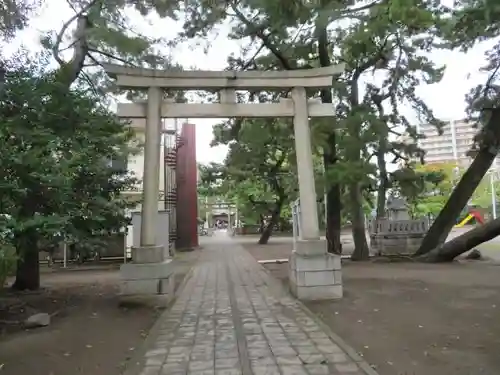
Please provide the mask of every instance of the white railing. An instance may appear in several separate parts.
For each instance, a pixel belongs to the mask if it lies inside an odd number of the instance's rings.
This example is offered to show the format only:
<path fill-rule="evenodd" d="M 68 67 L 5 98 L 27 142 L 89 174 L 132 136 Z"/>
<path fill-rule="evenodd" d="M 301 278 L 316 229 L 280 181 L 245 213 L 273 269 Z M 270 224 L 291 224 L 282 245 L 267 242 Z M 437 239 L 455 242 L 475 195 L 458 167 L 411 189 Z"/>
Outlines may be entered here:
<path fill-rule="evenodd" d="M 296 246 L 296 242 L 301 239 L 301 218 L 300 201 L 301 200 L 297 199 L 291 204 L 292 218 L 293 240 L 293 247 L 295 250 Z"/>

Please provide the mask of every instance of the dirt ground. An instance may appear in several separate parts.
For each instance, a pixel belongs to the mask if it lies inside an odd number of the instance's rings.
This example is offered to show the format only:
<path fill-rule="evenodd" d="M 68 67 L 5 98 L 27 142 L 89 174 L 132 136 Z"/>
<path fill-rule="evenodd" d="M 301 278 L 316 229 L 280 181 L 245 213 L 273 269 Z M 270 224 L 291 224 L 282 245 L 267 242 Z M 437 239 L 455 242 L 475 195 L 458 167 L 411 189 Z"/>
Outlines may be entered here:
<path fill-rule="evenodd" d="M 358 352 L 383 375 L 496 375 L 500 374 L 500 281 L 500 265 L 482 261 L 459 262 L 441 265 L 429 265 L 410 263 L 356 263 L 347 261 L 342 264 L 345 297 L 339 301 L 309 303 L 308 307 Z M 258 259 L 272 259 L 287 258 L 291 250 L 290 244 L 259 245 L 244 243 L 245 248 Z M 265 265 L 276 277 L 287 283 L 287 264 Z"/>
<path fill-rule="evenodd" d="M 6 290 L 0 292 L 0 374 L 5 375 L 35 374 L 46 375 L 118 375 L 122 373 L 128 360 L 141 345 L 148 332 L 161 312 L 161 308 L 140 306 L 128 307 L 120 306 L 118 293 L 119 287 L 119 265 L 99 267 L 83 267 L 79 270 L 56 270 L 44 269 L 42 273 L 42 290 L 38 292 L 24 293 L 13 293 Z M 181 254 L 177 260 L 176 277 L 177 288 L 197 258 L 199 251 Z M 38 312 L 44 312 L 52 315 L 51 324 L 47 327 L 25 330 L 22 323 L 26 317 Z"/>

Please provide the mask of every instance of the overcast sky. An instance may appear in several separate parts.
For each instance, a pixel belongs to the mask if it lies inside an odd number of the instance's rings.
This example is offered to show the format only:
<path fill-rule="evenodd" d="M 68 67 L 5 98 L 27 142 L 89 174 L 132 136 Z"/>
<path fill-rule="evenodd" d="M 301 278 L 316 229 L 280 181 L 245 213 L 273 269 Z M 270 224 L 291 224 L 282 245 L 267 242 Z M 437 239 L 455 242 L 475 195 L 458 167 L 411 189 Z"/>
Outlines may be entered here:
<path fill-rule="evenodd" d="M 465 55 L 459 52 L 439 51 L 432 54 L 432 58 L 436 61 L 448 65 L 442 82 L 431 86 L 420 87 L 418 91 L 427 104 L 432 107 L 439 118 L 446 120 L 451 120 L 463 118 L 465 105 L 464 96 L 470 88 L 485 78 L 477 72 L 484 59 L 484 52 L 487 46 L 482 45 Z M 182 64 L 186 69 L 191 67 L 207 70 L 221 70 L 225 68 L 227 56 L 239 50 L 238 43 L 228 41 L 226 33 L 222 29 L 218 36 L 210 41 L 211 46 L 206 54 L 202 45 L 183 45 L 171 53 L 175 61 Z M 40 49 L 39 40 L 41 34 L 51 30 L 59 30 L 63 23 L 71 17 L 72 13 L 65 0 L 46 0 L 40 14 L 31 23 L 31 27 L 20 33 L 14 43 L 9 43 L 9 50 L 14 51 L 22 45 L 34 51 Z M 206 119 L 195 119 L 197 135 L 197 157 L 199 162 L 222 161 L 226 153 L 226 147 L 210 148 L 209 144 L 212 138 L 212 126 L 220 120 Z M 173 38 L 183 25 L 170 20 L 160 20 L 155 17 L 150 17 L 146 20 L 137 17 L 137 27 L 147 35 L 169 37 Z"/>

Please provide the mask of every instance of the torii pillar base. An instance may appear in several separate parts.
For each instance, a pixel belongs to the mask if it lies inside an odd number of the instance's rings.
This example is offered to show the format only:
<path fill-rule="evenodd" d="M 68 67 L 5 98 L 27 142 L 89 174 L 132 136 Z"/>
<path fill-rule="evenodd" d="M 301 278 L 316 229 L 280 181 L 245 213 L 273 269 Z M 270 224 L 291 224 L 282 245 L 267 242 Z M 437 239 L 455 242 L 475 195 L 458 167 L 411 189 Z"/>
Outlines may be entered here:
<path fill-rule="evenodd" d="M 341 271 L 341 256 L 326 252 L 326 241 L 322 240 L 300 240 L 295 243 L 295 248 L 289 260 L 289 282 L 291 291 L 294 296 L 301 300 L 323 300 L 340 299 L 343 295 L 343 289 Z"/>

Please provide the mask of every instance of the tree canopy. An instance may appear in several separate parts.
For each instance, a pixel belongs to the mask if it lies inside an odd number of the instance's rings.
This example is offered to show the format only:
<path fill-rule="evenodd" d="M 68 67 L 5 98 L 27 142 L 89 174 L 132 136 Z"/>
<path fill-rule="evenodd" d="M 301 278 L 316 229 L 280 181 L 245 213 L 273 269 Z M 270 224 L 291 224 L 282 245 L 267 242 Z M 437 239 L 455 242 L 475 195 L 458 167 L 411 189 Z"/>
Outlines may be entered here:
<path fill-rule="evenodd" d="M 500 131 L 494 125 L 499 115 L 497 85 L 499 61 L 497 7 L 491 2 L 459 1 L 449 8 L 439 2 L 415 0 L 300 3 L 242 1 L 237 3 L 121 1 L 116 2 L 70 0 L 73 15 L 62 28 L 43 36 L 42 42 L 60 66 L 53 76 L 59 85 L 69 88 L 77 81 L 79 91 L 90 87 L 96 96 L 113 89 L 98 67 L 103 61 L 142 66 L 176 68 L 165 48 L 187 40 L 193 43 L 209 40 L 223 24 L 231 27 L 229 38 L 242 45 L 239 53 L 228 57 L 228 70 L 293 70 L 344 64 L 345 70 L 329 89 L 308 91 L 308 95 L 334 106 L 336 115 L 333 119 L 311 121 L 318 196 L 326 191 L 327 221 L 326 230 L 329 252 L 341 253 L 340 226 L 344 216 L 351 220 L 355 247 L 354 260 L 362 260 L 368 257 L 365 222 L 366 205 L 375 192 L 377 217 L 383 216 L 387 192 L 398 188 L 425 211 L 434 212 L 447 192 L 453 197 L 445 203 L 419 252 L 428 252 L 440 244 L 455 221 L 458 214 L 484 178 L 500 146 Z M 215 144 L 227 144 L 230 151 L 223 165 L 212 165 L 205 169 L 207 179 L 216 179 L 205 190 L 214 190 L 249 205 L 254 211 L 270 216 L 270 222 L 279 220 L 283 209 L 297 196 L 293 138 L 289 121 L 280 119 L 266 120 L 243 120 L 222 124 L 214 129 Z M 416 166 L 415 161 L 425 162 L 425 154 L 417 142 L 421 137 L 414 123 L 414 117 L 441 130 L 443 122 L 436 118 L 428 103 L 418 95 L 417 87 L 440 82 L 445 68 L 435 63 L 429 53 L 441 49 L 459 49 L 466 51 L 485 40 L 491 45 L 483 71 L 489 76 L 484 83 L 472 89 L 467 98 L 469 117 L 478 120 L 478 133 L 474 147 L 475 161 L 450 191 L 449 175 L 445 172 Z M 129 17 L 123 14 L 146 16 L 154 13 L 162 19 L 184 21 L 183 29 L 175 40 L 148 37 L 135 30 Z M 37 2 L 22 1 L 11 3 L 0 12 L 0 30 L 6 38 L 29 22 L 30 12 L 37 10 Z M 276 100 L 290 93 L 252 92 L 238 100 L 252 102 Z M 391 173 L 388 163 L 398 163 L 401 168 Z M 67 47 L 73 50 L 72 56 L 63 53 Z M 142 93 L 129 92 L 129 96 L 138 96 Z M 427 200 L 423 207 L 418 201 Z"/>
<path fill-rule="evenodd" d="M 377 193 L 377 216 L 384 215 L 386 194 L 393 189 L 403 189 L 413 201 L 427 199 L 424 210 L 435 213 L 442 208 L 444 193 L 431 197 L 426 191 L 439 185 L 441 189 L 448 190 L 443 172 L 414 168 L 415 161 L 425 162 L 425 155 L 416 142 L 421 138 L 412 117 L 418 117 L 421 122 L 432 124 L 440 131 L 444 123 L 437 119 L 430 107 L 417 93 L 417 86 L 431 84 L 441 81 L 445 66 L 436 65 L 428 54 L 434 50 L 458 48 L 466 50 L 485 40 L 494 40 L 497 35 L 494 6 L 488 2 L 458 1 L 454 7 L 447 7 L 438 2 L 416 1 L 376 1 L 368 3 L 354 1 L 345 3 L 334 2 L 311 4 L 300 4 L 239 2 L 216 6 L 201 2 L 192 4 L 185 9 L 194 22 L 186 22 L 181 38 L 204 38 L 223 22 L 230 22 L 232 29 L 229 37 L 244 44 L 239 56 L 231 56 L 228 66 L 233 69 L 304 69 L 341 63 L 345 64 L 346 70 L 333 85 L 331 90 L 309 93 L 313 97 L 320 97 L 324 103 L 332 103 L 338 115 L 333 119 L 319 122 L 314 127 L 314 145 L 321 151 L 326 172 L 328 211 L 327 235 L 330 251 L 338 252 L 342 210 L 348 210 L 353 224 L 353 233 L 356 249 L 354 259 L 366 259 L 368 252 L 365 236 L 363 202 L 373 191 Z M 475 88 L 468 97 L 469 113 L 485 115 L 486 100 L 495 107 L 494 99 L 498 97 L 495 86 L 498 49 L 495 44 L 488 55 L 490 78 L 486 83 Z M 405 166 L 396 172 L 388 172 L 388 160 Z M 461 210 L 446 213 L 448 226 Z M 479 148 L 487 146 L 482 140 L 480 132 L 477 140 Z M 473 173 L 481 180 L 483 171 L 472 168 Z M 403 109 L 409 107 L 414 110 L 410 115 Z M 402 140 L 403 133 L 410 138 L 410 142 Z M 462 191 L 464 197 L 470 198 L 470 193 Z M 468 181 L 472 191 L 476 188 Z"/>
<path fill-rule="evenodd" d="M 0 137 L 3 151 L 0 155 L 0 206 L 2 233 L 7 232 L 19 258 L 15 287 L 19 289 L 35 289 L 39 286 L 38 264 L 38 249 L 42 240 L 76 242 L 83 237 L 118 231 L 128 222 L 124 212 L 128 204 L 119 192 L 131 187 L 137 182 L 128 173 L 124 165 L 118 167 L 112 161 L 126 160 L 133 147 L 133 134 L 121 121 L 87 92 L 75 89 L 68 92 L 66 86 L 57 80 L 57 73 L 42 71 L 33 62 L 8 68 L 0 95 Z"/>
<path fill-rule="evenodd" d="M 233 121 L 220 124 L 214 127 L 214 135 L 213 146 L 224 144 L 229 146 L 229 151 L 223 165 L 213 165 L 204 171 L 202 179 L 211 183 L 215 182 L 214 177 L 223 179 L 220 183 L 218 192 L 233 200 L 237 200 L 246 215 L 251 215 L 248 219 L 257 215 L 261 222 L 268 219 L 262 234 L 261 242 L 266 243 L 275 225 L 279 223 L 283 208 L 288 206 L 293 198 L 297 196 L 295 167 L 293 130 L 290 122 L 282 119 L 255 119 L 251 120 Z"/>

